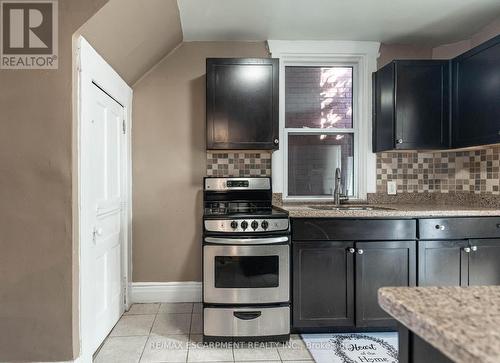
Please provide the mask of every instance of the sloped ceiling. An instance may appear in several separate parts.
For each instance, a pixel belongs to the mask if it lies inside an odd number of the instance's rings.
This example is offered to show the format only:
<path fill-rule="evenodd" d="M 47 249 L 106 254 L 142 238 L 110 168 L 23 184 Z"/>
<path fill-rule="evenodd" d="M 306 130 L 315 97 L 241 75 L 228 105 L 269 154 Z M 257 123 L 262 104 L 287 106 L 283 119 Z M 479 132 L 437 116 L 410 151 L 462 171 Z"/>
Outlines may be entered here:
<path fill-rule="evenodd" d="M 178 8 L 176 0 L 110 0 L 104 7 L 81 28 L 80 32 L 89 42 L 121 76 L 129 85 L 133 85 L 138 79 L 156 64 L 167 54 L 182 42 L 182 32 Z"/>
<path fill-rule="evenodd" d="M 185 41 L 242 40 L 240 41 L 273 39 L 296 40 L 368 40 L 389 43 L 409 44 L 433 46 L 457 41 L 469 37 L 500 15 L 500 0 L 494 0 L 344 0 L 178 0 L 183 31 Z"/>

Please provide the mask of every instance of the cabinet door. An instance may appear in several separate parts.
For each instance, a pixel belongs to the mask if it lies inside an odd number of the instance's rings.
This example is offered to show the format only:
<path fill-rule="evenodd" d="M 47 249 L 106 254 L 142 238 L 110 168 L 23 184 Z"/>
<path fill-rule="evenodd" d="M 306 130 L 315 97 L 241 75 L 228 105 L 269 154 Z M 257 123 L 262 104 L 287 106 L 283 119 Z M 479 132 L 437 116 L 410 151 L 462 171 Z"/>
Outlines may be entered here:
<path fill-rule="evenodd" d="M 453 147 L 462 147 L 498 143 L 500 139 L 500 66 L 500 35 L 489 41 L 461 55 L 453 60 L 453 115 L 452 119 L 453 139 Z"/>
<path fill-rule="evenodd" d="M 373 92 L 373 108 L 372 112 L 373 124 L 373 152 L 385 151 L 394 149 L 395 145 L 394 124 L 394 62 L 391 62 L 373 74 L 372 78 Z"/>
<path fill-rule="evenodd" d="M 395 80 L 396 87 L 395 92 L 396 97 L 395 110 L 396 124 L 395 122 L 396 149 L 424 149 L 429 148 L 440 149 L 449 147 L 449 125 L 450 119 L 449 115 L 450 71 L 450 62 L 433 60 L 429 61 L 423 60 L 411 60 L 407 61 L 396 61 Z"/>
<path fill-rule="evenodd" d="M 464 249 L 468 247 L 468 241 L 462 240 L 457 241 L 418 241 L 418 254 L 419 258 L 418 267 L 418 286 L 468 286 L 468 258 L 469 254 Z"/>
<path fill-rule="evenodd" d="M 353 256 L 348 250 L 353 247 L 353 242 L 297 242 L 293 241 L 293 327 L 301 328 L 350 327 L 354 325 Z"/>
<path fill-rule="evenodd" d="M 488 240 L 470 240 L 471 250 L 469 257 L 469 285 L 500 285 L 500 239 L 490 239 Z"/>
<path fill-rule="evenodd" d="M 207 59 L 207 102 L 206 106 L 207 128 L 207 149 L 274 149 L 278 147 L 278 59 L 238 59 Z"/>
<path fill-rule="evenodd" d="M 415 286 L 416 282 L 416 241 L 392 241 L 390 242 L 357 242 L 355 260 L 356 278 L 355 282 L 356 290 L 355 296 L 356 306 L 356 327 L 396 327 L 396 322 L 386 313 L 379 307 L 377 292 L 379 288 L 390 286 Z"/>

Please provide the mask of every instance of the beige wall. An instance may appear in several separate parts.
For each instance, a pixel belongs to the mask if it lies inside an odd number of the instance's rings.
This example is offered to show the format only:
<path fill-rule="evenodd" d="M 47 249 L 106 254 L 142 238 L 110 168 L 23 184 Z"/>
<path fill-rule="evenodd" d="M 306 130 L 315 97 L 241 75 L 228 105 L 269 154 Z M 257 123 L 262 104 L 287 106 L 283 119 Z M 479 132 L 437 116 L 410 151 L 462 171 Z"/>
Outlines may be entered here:
<path fill-rule="evenodd" d="M 432 59 L 450 59 L 455 57 L 471 49 L 471 43 L 470 39 L 460 41 L 451 44 L 447 44 L 436 47 L 432 50 Z"/>
<path fill-rule="evenodd" d="M 382 67 L 391 61 L 395 59 L 432 59 L 432 47 L 419 46 L 415 45 L 397 44 L 381 44 L 379 55 L 377 62 L 378 69 Z"/>
<path fill-rule="evenodd" d="M 104 59 L 112 66 L 129 85 L 133 85 L 141 76 L 155 65 L 167 54 L 182 42 L 182 32 L 178 7 L 176 0 L 110 0 L 99 12 L 82 27 L 81 33 Z"/>
<path fill-rule="evenodd" d="M 482 29 L 482 30 L 475 34 L 471 37 L 471 47 L 474 47 L 498 35 L 500 35 L 500 17 L 498 17 L 498 18 L 483 28 Z"/>
<path fill-rule="evenodd" d="M 453 58 L 486 41 L 491 38 L 500 34 L 500 17 L 483 28 L 469 38 L 451 44 L 447 44 L 432 48 L 432 47 L 402 44 L 381 44 L 380 53 L 378 60 L 378 68 L 382 67 L 394 59 L 448 59 Z"/>
<path fill-rule="evenodd" d="M 471 36 L 471 38 L 450 44 L 448 44 L 433 48 L 432 57 L 436 59 L 448 59 L 453 58 L 478 45 L 500 34 L 500 17 L 494 21 L 486 26 L 477 33 Z"/>
<path fill-rule="evenodd" d="M 210 57 L 267 57 L 267 51 L 264 42 L 193 42 L 183 44 L 174 52 L 162 61 L 134 86 L 133 123 L 133 282 L 154 281 L 201 281 L 201 251 L 202 179 L 206 171 L 205 134 L 205 58 Z"/>
<path fill-rule="evenodd" d="M 73 297 L 76 287 L 73 283 L 73 254 L 75 248 L 72 237 L 72 98 L 72 35 L 81 24 L 104 4 L 105 0 L 65 0 L 59 2 L 59 70 L 20 70 L 16 71 L 0 70 L 0 291 L 0 361 L 63 361 L 72 359 L 78 347 L 78 337 L 73 334 L 78 303 Z"/>

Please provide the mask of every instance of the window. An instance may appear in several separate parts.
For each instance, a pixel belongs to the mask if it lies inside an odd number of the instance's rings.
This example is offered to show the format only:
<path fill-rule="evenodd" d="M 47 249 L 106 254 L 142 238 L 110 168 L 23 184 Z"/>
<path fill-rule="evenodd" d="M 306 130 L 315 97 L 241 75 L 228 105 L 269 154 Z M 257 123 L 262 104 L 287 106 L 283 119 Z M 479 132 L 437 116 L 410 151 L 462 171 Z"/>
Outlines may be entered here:
<path fill-rule="evenodd" d="M 285 119 L 284 132 L 286 147 L 286 193 L 285 197 L 304 197 L 311 198 L 331 196 L 334 188 L 334 177 L 336 168 L 341 168 L 341 183 L 343 187 L 342 193 L 351 196 L 357 196 L 355 158 L 357 154 L 357 116 L 353 94 L 356 71 L 355 65 L 285 65 Z"/>
<path fill-rule="evenodd" d="M 273 191 L 282 194 L 284 200 L 304 200 L 331 199 L 335 168 L 340 166 L 342 182 L 351 199 L 365 199 L 367 194 L 376 192 L 376 157 L 371 150 L 371 117 L 372 113 L 371 94 L 372 72 L 376 71 L 380 45 L 378 42 L 339 41 L 301 41 L 267 40 L 271 56 L 280 60 L 280 108 L 280 148 L 272 154 Z"/>

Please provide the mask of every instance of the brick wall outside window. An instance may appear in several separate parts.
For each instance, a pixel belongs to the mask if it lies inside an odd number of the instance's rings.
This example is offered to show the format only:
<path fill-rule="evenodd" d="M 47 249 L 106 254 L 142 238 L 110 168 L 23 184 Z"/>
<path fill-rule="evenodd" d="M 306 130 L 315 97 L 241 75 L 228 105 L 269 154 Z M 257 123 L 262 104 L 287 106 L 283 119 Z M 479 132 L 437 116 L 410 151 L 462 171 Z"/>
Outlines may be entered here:
<path fill-rule="evenodd" d="M 346 67 L 292 67 L 286 67 L 285 78 L 286 128 L 300 128 L 304 127 L 317 128 L 352 128 L 352 68 Z"/>

